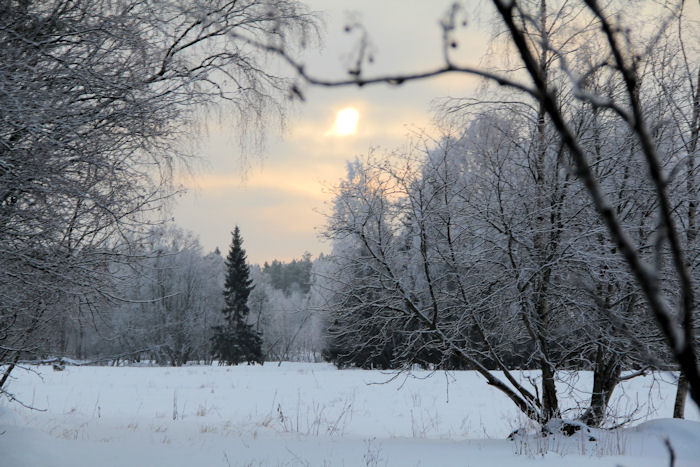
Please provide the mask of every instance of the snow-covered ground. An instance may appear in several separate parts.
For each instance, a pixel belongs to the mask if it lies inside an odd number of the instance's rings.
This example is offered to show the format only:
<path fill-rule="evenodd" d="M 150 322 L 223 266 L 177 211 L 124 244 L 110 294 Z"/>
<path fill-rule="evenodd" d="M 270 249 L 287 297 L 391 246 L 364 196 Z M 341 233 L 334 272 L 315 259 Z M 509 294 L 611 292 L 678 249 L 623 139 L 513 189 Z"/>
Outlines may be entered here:
<path fill-rule="evenodd" d="M 193 366 L 179 368 L 137 367 L 67 367 L 61 373 L 48 367 L 33 367 L 36 373 L 18 370 L 8 389 L 20 400 L 43 411 L 31 411 L 16 403 L 0 402 L 0 467 L 27 466 L 482 466 L 529 465 L 552 466 L 668 466 L 668 452 L 663 440 L 668 438 L 677 456 L 676 466 L 700 466 L 700 411 L 689 401 L 686 421 L 666 420 L 672 412 L 674 391 L 671 374 L 635 379 L 616 391 L 615 408 L 621 414 L 636 408 L 636 421 L 624 430 L 592 433 L 596 441 L 587 440 L 592 435 L 506 440 L 507 435 L 525 422 L 511 402 L 472 372 L 431 373 L 418 371 L 397 376 L 377 371 L 339 370 L 328 364 L 287 363 L 237 367 Z M 576 389 L 590 388 L 589 373 L 570 374 L 571 397 L 564 402 L 570 406 L 586 395 Z"/>

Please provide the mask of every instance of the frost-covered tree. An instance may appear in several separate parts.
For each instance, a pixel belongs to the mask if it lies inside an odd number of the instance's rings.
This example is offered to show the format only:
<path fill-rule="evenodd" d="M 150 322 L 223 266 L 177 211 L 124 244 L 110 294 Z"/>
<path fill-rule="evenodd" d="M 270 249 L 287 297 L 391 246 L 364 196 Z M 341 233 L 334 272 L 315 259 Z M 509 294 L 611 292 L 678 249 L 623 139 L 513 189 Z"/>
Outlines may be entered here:
<path fill-rule="evenodd" d="M 115 355 L 125 354 L 132 358 L 131 352 L 137 351 L 144 357 L 153 359 L 156 363 L 179 366 L 191 361 L 207 361 L 211 352 L 212 326 L 220 322 L 219 311 L 222 286 L 221 281 L 223 261 L 219 255 L 203 256 L 198 239 L 193 235 L 175 227 L 167 229 L 158 229 L 149 238 L 148 248 L 129 276 L 127 288 L 123 297 L 124 303 L 113 310 L 114 331 L 121 337 L 117 340 L 122 348 L 115 349 Z M 128 321 L 124 322 L 124 313 L 128 313 Z"/>
<path fill-rule="evenodd" d="M 492 104 L 510 112 L 513 122 L 524 116 L 529 122 L 500 142 L 515 143 L 520 165 L 494 165 L 496 186 L 475 194 L 496 197 L 487 208 L 510 207 L 485 213 L 484 233 L 499 227 L 498 238 L 511 243 L 493 245 L 507 256 L 495 256 L 493 267 L 509 270 L 520 290 L 498 297 L 499 288 L 490 291 L 496 302 L 474 302 L 495 307 L 501 299 L 514 306 L 501 308 L 506 316 L 519 316 L 542 374 L 535 396 L 513 383 L 502 390 L 528 415 L 541 422 L 560 415 L 556 394 L 557 360 L 564 362 L 559 336 L 563 321 L 594 310 L 596 318 L 589 328 L 582 320 L 569 320 L 591 339 L 571 353 L 601 370 L 590 402 L 602 405 L 618 381 L 619 357 L 642 357 L 647 365 L 658 367 L 674 361 L 687 381 L 694 401 L 700 402 L 700 374 L 697 351 L 698 322 L 695 312 L 697 274 L 695 236 L 695 157 L 698 128 L 698 87 L 697 50 L 682 39 L 698 26 L 684 13 L 684 1 L 652 2 L 659 13 L 645 22 L 638 8 L 633 15 L 619 2 L 526 0 L 492 0 L 501 39 L 506 41 L 507 64 L 461 64 L 452 50 L 461 48 L 454 32 L 469 25 L 456 6 L 442 19 L 444 63 L 433 70 L 371 76 L 366 67 L 373 59 L 362 46 L 346 81 L 317 78 L 282 49 L 277 50 L 295 65 L 306 82 L 326 86 L 363 86 L 375 83 L 399 84 L 446 74 L 465 73 L 499 85 L 503 93 L 453 102 L 448 111 L 469 116 L 474 109 Z M 431 192 L 400 190 L 418 214 L 411 216 L 419 267 L 427 300 L 421 298 L 395 259 L 400 250 L 393 226 L 397 222 L 395 186 L 375 182 L 383 167 L 370 166 L 371 196 L 357 196 L 367 207 L 346 230 L 330 227 L 336 239 L 354 232 L 374 263 L 373 272 L 385 276 L 380 286 L 397 292 L 390 309 L 410 309 L 441 342 L 454 341 L 434 324 L 446 302 L 436 299 L 447 270 L 433 265 L 431 254 L 439 256 L 443 250 L 431 246 L 430 223 L 425 220 Z M 522 181 L 521 205 L 527 216 L 513 209 Z M 589 413 L 588 422 L 597 424 L 600 413 Z M 383 177 L 390 178 L 399 171 L 393 166 Z M 513 193 L 505 205 L 497 196 Z M 664 340 L 665 347 L 647 344 Z M 372 193 L 382 191 L 378 201 Z"/>
<path fill-rule="evenodd" d="M 300 260 L 295 259 L 289 262 L 274 260 L 270 263 L 265 263 L 262 268 L 256 266 L 250 269 L 255 288 L 251 293 L 248 304 L 251 309 L 252 322 L 263 335 L 263 352 L 267 360 L 316 361 L 320 356 L 320 328 L 314 302 L 319 297 L 314 287 L 316 279 L 312 272 L 318 260 L 312 262 L 311 257 L 307 252 Z"/>
<path fill-rule="evenodd" d="M 217 252 L 203 255 L 198 237 L 173 225 L 154 228 L 146 238 L 141 239 L 138 253 L 134 252 L 128 263 L 119 262 L 110 265 L 117 298 L 103 304 L 103 309 L 89 320 L 74 312 L 65 314 L 66 319 L 51 326 L 50 332 L 39 334 L 49 355 L 70 357 L 88 361 L 151 361 L 160 365 L 181 365 L 191 361 L 211 361 L 212 326 L 222 322 L 220 311 L 223 306 L 224 259 Z"/>
<path fill-rule="evenodd" d="M 525 413 L 542 423 L 561 416 L 557 405 L 561 392 L 553 383 L 564 382 L 571 369 L 593 370 L 594 380 L 589 400 L 580 400 L 581 409 L 576 415 L 589 424 L 598 425 L 604 422 L 607 404 L 617 383 L 649 365 L 648 355 L 655 355 L 656 368 L 670 361 L 660 350 L 659 334 L 634 289 L 629 288 L 630 279 L 592 208 L 581 194 L 581 187 L 568 177 L 556 152 L 547 155 L 543 169 L 546 182 L 538 189 L 532 157 L 537 154 L 527 113 L 517 114 L 510 109 L 488 106 L 473 114 L 464 134 L 416 144 L 413 152 L 371 156 L 349 165 L 348 176 L 336 189 L 335 209 L 329 219 L 326 233 L 333 242 L 332 268 L 326 285 L 331 292 L 326 305 L 329 332 L 325 355 L 339 366 L 402 368 L 417 364 L 436 368 L 474 368 L 515 402 Z M 617 204 L 627 223 L 635 225 L 639 243 L 653 241 L 654 224 L 647 193 L 639 192 L 634 200 L 619 200 Z M 636 189 L 630 177 L 635 166 L 613 157 L 596 166 L 611 193 Z M 604 151 L 613 153 L 627 135 L 608 128 Z M 518 369 L 538 369 L 541 376 L 523 385 Z M 546 287 L 537 292 L 537 273 L 546 268 Z M 538 238 L 543 238 L 547 261 L 540 264 Z M 538 301 L 546 294 L 546 308 L 537 313 Z M 538 205 L 537 190 L 541 190 L 548 203 Z M 547 221 L 536 221 L 539 212 Z"/>
<path fill-rule="evenodd" d="M 265 120 L 282 112 L 290 81 L 266 68 L 264 53 L 250 45 L 256 43 L 292 46 L 314 28 L 314 19 L 301 4 L 293 0 L 194 1 L 162 0 L 1 0 L 0 5 L 0 259 L 0 338 L 0 391 L 16 360 L 45 352 L 43 336 L 68 316 L 63 312 L 90 313 L 106 308 L 105 301 L 116 297 L 110 265 L 131 255 L 144 231 L 163 218 L 164 201 L 173 193 L 172 172 L 185 157 L 180 137 L 191 131 L 203 108 L 218 103 L 250 130 L 240 134 L 255 143 Z"/>
<path fill-rule="evenodd" d="M 248 298 L 253 287 L 249 269 L 246 260 L 246 253 L 242 247 L 243 241 L 237 225 L 232 234 L 232 243 L 226 259 L 226 273 L 223 293 L 225 305 L 222 311 L 225 323 L 214 328 L 214 334 L 212 338 L 212 351 L 214 358 L 218 359 L 220 364 L 237 364 L 245 361 L 249 364 L 254 363 L 263 363 L 262 342 L 260 335 L 249 320 L 249 313 Z"/>

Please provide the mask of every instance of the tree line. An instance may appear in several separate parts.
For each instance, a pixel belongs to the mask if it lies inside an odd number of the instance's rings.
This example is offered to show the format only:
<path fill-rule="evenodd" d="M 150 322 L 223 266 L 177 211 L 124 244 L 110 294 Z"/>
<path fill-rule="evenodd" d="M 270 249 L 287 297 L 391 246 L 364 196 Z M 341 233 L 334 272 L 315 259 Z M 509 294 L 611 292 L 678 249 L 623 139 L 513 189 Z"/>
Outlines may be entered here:
<path fill-rule="evenodd" d="M 418 138 L 410 150 L 387 155 L 372 154 L 349 165 L 347 178 L 336 189 L 335 205 L 325 233 L 334 242 L 329 356 L 340 364 L 388 367 L 417 365 L 461 366 L 475 370 L 533 420 L 543 425 L 563 415 L 558 385 L 570 370 L 592 370 L 593 380 L 587 405 L 572 416 L 594 426 L 604 422 L 607 405 L 617 384 L 651 369 L 680 369 L 675 416 L 682 416 L 688 386 L 695 401 L 700 401 L 697 353 L 698 321 L 694 312 L 698 269 L 696 156 L 700 113 L 700 71 L 697 66 L 697 45 L 682 2 L 665 2 L 664 16 L 649 27 L 628 17 L 614 1 L 602 8 L 595 0 L 577 2 L 493 0 L 500 33 L 510 47 L 504 62 L 476 68 L 457 64 L 450 51 L 460 46 L 453 37 L 456 30 L 467 25 L 454 7 L 443 22 L 444 66 L 426 72 L 367 77 L 370 57 L 360 55 L 348 79 L 334 81 L 317 78 L 280 49 L 307 82 L 322 86 L 363 86 L 380 83 L 397 85 L 449 73 L 473 74 L 485 80 L 485 90 L 477 97 L 444 99 L 438 106 L 437 117 L 443 136 Z M 537 381 L 522 382 L 513 368 L 537 369 Z"/>
<path fill-rule="evenodd" d="M 167 221 L 168 202 L 179 189 L 173 182 L 174 171 L 186 166 L 193 153 L 183 143 L 183 137 L 194 133 L 203 116 L 217 109 L 237 123 L 242 146 L 258 147 L 266 122 L 283 119 L 290 78 L 266 70 L 266 55 L 251 45 L 257 42 L 300 47 L 317 33 L 317 19 L 297 1 L 157 0 L 0 0 L 0 245 L 0 394 L 12 398 L 3 388 L 20 358 L 45 351 L 45 339 L 62 321 L 100 322 L 100 311 L 120 303 L 121 279 L 129 274 L 135 257 L 141 255 L 154 227 Z M 173 342 L 174 353 L 186 351 Z"/>
<path fill-rule="evenodd" d="M 285 289 L 285 283 L 275 283 L 279 278 L 263 267 L 247 264 L 242 234 L 238 228 L 233 231 L 231 248 L 225 258 L 218 250 L 205 254 L 195 235 L 173 225 L 155 229 L 142 246 L 142 251 L 132 257 L 128 266 L 121 263 L 111 265 L 118 284 L 115 288 L 115 300 L 89 319 L 79 313 L 67 313 L 35 337 L 44 343 L 35 350 L 24 354 L 23 360 L 45 361 L 52 358 L 70 358 L 82 363 L 123 364 L 148 364 L 178 366 L 190 363 L 219 364 L 256 363 L 284 360 L 314 361 L 321 359 L 317 317 L 312 317 L 310 288 L 312 263 L 310 255 L 288 262 L 274 261 L 276 271 L 288 278 L 286 284 L 306 284 L 306 292 Z"/>
<path fill-rule="evenodd" d="M 499 57 L 484 66 L 459 65 L 451 52 L 461 46 L 454 35 L 468 22 L 455 6 L 442 20 L 444 64 L 433 71 L 370 77 L 368 47 L 358 47 L 347 79 L 331 81 L 314 77 L 295 57 L 295 45 L 313 34 L 317 23 L 302 5 L 292 1 L 0 0 L 0 391 L 20 357 L 75 347 L 75 355 L 89 355 L 107 339 L 112 355 L 123 350 L 167 365 L 216 357 L 229 361 L 222 351 L 239 342 L 225 338 L 242 329 L 252 347 L 260 347 L 249 360 L 308 358 L 321 351 L 340 366 L 471 368 L 542 426 L 563 415 L 559 394 L 569 370 L 593 371 L 590 395 L 573 417 L 597 426 L 606 420 L 608 402 L 619 382 L 655 368 L 680 370 L 676 414 L 682 416 L 687 391 L 700 403 L 700 371 L 697 358 L 697 143 L 700 128 L 700 72 L 695 28 L 683 1 L 662 2 L 661 15 L 646 24 L 630 15 L 623 1 L 492 0 L 497 40 L 506 45 Z M 441 100 L 436 113 L 441 134 L 416 138 L 409 150 L 388 155 L 372 154 L 349 164 L 347 177 L 337 187 L 325 234 L 332 241 L 332 255 L 312 262 L 249 267 L 241 258 L 202 255 L 195 238 L 162 226 L 174 168 L 185 159 L 177 138 L 190 130 L 196 110 L 217 103 L 261 126 L 266 115 L 281 114 L 286 94 L 302 97 L 303 86 L 399 85 L 444 74 L 478 75 L 485 83 L 480 95 Z M 268 73 L 261 55 L 281 56 L 298 74 L 299 82 Z M 535 369 L 539 377 L 525 382 L 516 370 Z M 239 264 L 234 283 L 231 265 Z"/>

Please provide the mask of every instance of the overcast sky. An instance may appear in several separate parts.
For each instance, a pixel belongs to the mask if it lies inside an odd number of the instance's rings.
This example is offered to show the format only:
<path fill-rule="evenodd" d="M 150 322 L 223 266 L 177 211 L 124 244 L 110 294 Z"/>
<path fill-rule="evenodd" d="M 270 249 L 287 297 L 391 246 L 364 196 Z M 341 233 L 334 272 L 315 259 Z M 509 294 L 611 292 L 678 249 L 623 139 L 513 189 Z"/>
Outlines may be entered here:
<path fill-rule="evenodd" d="M 267 133 L 267 146 L 261 159 L 253 159 L 251 169 L 243 171 L 235 132 L 225 125 L 210 124 L 198 151 L 203 159 L 194 176 L 183 181 L 189 192 L 176 201 L 173 212 L 177 224 L 198 234 L 205 250 L 212 250 L 217 246 L 225 253 L 230 243 L 230 233 L 236 224 L 240 226 L 249 260 L 256 264 L 275 259 L 288 260 L 300 257 L 306 250 L 315 256 L 331 247 L 317 238 L 332 198 L 327 189 L 344 177 L 346 161 L 377 147 L 389 150 L 404 144 L 409 132 L 430 127 L 431 117 L 429 110 L 432 99 L 448 95 L 467 95 L 475 82 L 466 76 L 453 76 L 395 87 L 382 85 L 363 88 L 306 89 L 306 101 L 290 110 L 286 131 L 281 134 L 275 127 Z M 321 49 L 314 47 L 304 58 L 310 72 L 321 77 L 342 77 L 349 52 L 357 41 L 357 35 L 347 34 L 343 30 L 350 14 L 358 17 L 367 28 L 374 47 L 375 62 L 370 72 L 419 70 L 441 65 L 441 32 L 439 21 L 449 9 L 451 1 L 394 0 L 346 1 L 315 0 L 307 2 L 312 9 L 322 13 L 326 26 Z M 483 27 L 469 26 L 460 39 L 461 52 L 465 60 L 479 61 L 490 33 Z M 331 133 L 338 110 L 354 107 L 360 113 L 356 134 L 340 136 Z"/>
<path fill-rule="evenodd" d="M 198 151 L 202 158 L 194 177 L 178 180 L 188 188 L 187 194 L 177 200 L 173 210 L 175 221 L 181 226 L 198 234 L 205 250 L 220 249 L 227 252 L 234 224 L 240 226 L 250 262 L 260 263 L 274 259 L 291 260 L 308 251 L 315 256 L 331 247 L 318 239 L 332 197 L 327 190 L 344 176 L 347 161 L 374 148 L 391 150 L 405 144 L 408 133 L 431 128 L 430 104 L 434 99 L 447 96 L 469 96 L 478 84 L 474 79 L 464 75 L 452 75 L 393 87 L 384 85 L 327 89 L 311 88 L 306 90 L 306 101 L 290 110 L 286 129 L 281 135 L 276 127 L 267 131 L 267 145 L 261 157 L 253 160 L 250 169 L 243 171 L 237 135 L 230 126 L 210 123 Z M 343 32 L 349 18 L 355 18 L 365 25 L 373 45 L 375 62 L 365 75 L 386 72 L 407 72 L 434 68 L 442 64 L 441 31 L 439 22 L 446 14 L 454 0 L 308 0 L 307 4 L 322 15 L 326 25 L 321 48 L 314 47 L 303 56 L 307 71 L 318 77 L 342 78 L 348 64 L 347 57 L 359 37 Z M 468 26 L 459 33 L 457 55 L 459 64 L 488 64 L 485 55 L 489 46 L 498 49 L 498 41 L 492 41 L 490 1 L 468 0 Z M 338 111 L 350 106 L 359 112 L 357 131 L 351 135 L 340 136 L 331 132 Z M 691 2 L 689 14 L 698 18 L 700 9 Z"/>

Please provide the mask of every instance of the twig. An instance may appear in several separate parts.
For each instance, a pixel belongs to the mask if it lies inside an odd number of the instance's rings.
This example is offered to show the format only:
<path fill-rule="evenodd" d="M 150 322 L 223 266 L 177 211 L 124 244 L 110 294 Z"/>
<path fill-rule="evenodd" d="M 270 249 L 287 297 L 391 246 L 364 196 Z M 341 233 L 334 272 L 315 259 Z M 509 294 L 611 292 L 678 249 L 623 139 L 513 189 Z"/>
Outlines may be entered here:
<path fill-rule="evenodd" d="M 675 467 L 675 461 L 676 459 L 675 452 L 668 437 L 663 438 L 665 446 L 666 447 L 669 453 L 669 467 Z"/>

